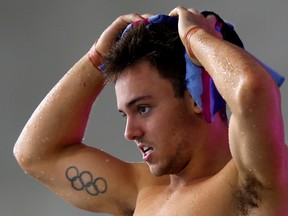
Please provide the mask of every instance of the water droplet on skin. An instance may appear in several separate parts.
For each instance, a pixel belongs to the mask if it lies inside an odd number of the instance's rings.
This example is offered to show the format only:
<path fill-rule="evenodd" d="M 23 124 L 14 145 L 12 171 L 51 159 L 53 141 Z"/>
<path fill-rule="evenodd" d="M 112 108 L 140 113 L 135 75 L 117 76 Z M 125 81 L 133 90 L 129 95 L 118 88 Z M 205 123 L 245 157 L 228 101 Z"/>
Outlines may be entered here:
<path fill-rule="evenodd" d="M 43 139 L 42 137 L 42 142 L 44 143 L 50 140 L 49 139 L 48 137 L 44 137 Z"/>
<path fill-rule="evenodd" d="M 40 175 L 35 175 L 32 177 L 38 180 L 40 177 Z"/>
<path fill-rule="evenodd" d="M 13 150 L 13 154 L 15 155 L 16 158 L 18 156 L 19 152 L 18 148 L 14 148 Z"/>

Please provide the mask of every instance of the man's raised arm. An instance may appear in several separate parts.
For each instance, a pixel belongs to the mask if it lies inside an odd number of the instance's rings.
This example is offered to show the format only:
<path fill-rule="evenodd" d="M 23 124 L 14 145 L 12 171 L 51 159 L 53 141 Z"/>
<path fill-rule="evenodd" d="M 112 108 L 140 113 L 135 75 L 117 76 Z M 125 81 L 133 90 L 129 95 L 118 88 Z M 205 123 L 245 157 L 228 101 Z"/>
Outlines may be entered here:
<path fill-rule="evenodd" d="M 94 101 L 105 85 L 105 77 L 97 68 L 102 62 L 101 56 L 106 54 L 115 40 L 120 31 L 125 28 L 127 24 L 141 18 L 141 16 L 136 14 L 121 16 L 106 29 L 88 54 L 84 55 L 64 76 L 48 94 L 40 104 L 26 124 L 15 145 L 14 150 L 15 157 L 20 165 L 25 171 L 45 184 L 53 191 L 64 199 L 78 207 L 88 210 L 98 212 L 109 212 L 115 214 L 125 214 L 129 211 L 133 210 L 137 195 L 135 169 L 136 165 L 129 164 L 119 160 L 97 149 L 82 144 L 83 137 L 91 108 Z"/>
<path fill-rule="evenodd" d="M 239 171 L 241 181 L 246 181 L 248 177 L 254 178 L 261 182 L 263 187 L 274 188 L 280 191 L 280 188 L 287 190 L 288 172 L 288 158 L 287 147 L 284 140 L 284 129 L 281 108 L 281 100 L 278 88 L 272 78 L 259 61 L 243 49 L 226 41 L 222 40 L 218 33 L 214 28 L 216 20 L 215 16 L 209 16 L 205 19 L 197 10 L 178 7 L 169 14 L 175 16 L 179 16 L 179 32 L 181 39 L 187 50 L 190 50 L 189 56 L 196 58 L 211 76 L 219 92 L 227 103 L 231 110 L 232 114 L 229 125 L 229 142 L 233 160 Z"/>

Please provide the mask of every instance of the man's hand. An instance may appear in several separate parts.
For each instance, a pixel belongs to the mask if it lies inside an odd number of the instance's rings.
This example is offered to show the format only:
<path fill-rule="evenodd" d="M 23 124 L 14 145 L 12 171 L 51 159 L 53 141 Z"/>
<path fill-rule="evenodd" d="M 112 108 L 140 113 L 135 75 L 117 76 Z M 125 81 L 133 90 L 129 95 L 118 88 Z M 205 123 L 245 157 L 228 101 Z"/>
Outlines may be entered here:
<path fill-rule="evenodd" d="M 101 35 L 96 44 L 96 49 L 103 57 L 108 52 L 111 47 L 116 41 L 117 36 L 124 30 L 129 23 L 142 19 L 144 19 L 145 15 L 144 17 L 138 14 L 134 13 L 133 14 L 123 15 L 117 18 Z"/>
<path fill-rule="evenodd" d="M 185 45 L 185 37 L 188 31 L 192 28 L 196 26 L 198 26 L 213 35 L 217 37 L 222 39 L 222 35 L 219 31 L 215 30 L 215 25 L 217 21 L 216 17 L 214 15 L 210 15 L 206 18 L 198 11 L 192 8 L 188 9 L 182 6 L 178 6 L 178 7 L 172 10 L 169 14 L 171 16 L 178 16 L 179 18 L 179 22 L 178 26 L 179 30 L 179 34 L 183 44 Z"/>

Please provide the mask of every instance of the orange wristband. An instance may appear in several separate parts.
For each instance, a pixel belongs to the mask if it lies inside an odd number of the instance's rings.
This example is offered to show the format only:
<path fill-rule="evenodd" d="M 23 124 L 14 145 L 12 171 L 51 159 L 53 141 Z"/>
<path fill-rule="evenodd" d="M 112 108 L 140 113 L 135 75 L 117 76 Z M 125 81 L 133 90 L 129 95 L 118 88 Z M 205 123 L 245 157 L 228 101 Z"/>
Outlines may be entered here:
<path fill-rule="evenodd" d="M 97 68 L 102 64 L 103 58 L 101 54 L 97 51 L 96 47 L 96 43 L 94 43 L 92 47 L 90 49 L 88 53 L 88 57 L 90 61 L 94 66 L 96 68 Z"/>
<path fill-rule="evenodd" d="M 191 36 L 197 32 L 198 30 L 202 29 L 201 27 L 197 26 L 193 26 L 193 27 L 189 29 L 184 38 L 185 48 L 186 46 L 187 53 L 191 59 L 191 61 L 195 64 L 199 66 L 201 65 L 197 59 L 196 58 L 191 48 L 190 44 L 190 40 Z"/>

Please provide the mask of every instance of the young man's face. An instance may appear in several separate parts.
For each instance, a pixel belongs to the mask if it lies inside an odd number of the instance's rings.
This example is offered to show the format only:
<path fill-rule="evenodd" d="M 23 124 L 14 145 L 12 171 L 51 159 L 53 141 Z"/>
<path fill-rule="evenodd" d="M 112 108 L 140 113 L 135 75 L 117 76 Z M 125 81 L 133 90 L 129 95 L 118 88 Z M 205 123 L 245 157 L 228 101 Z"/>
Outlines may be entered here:
<path fill-rule="evenodd" d="M 189 161 L 191 156 L 192 146 L 195 135 L 193 135 L 193 128 L 196 128 L 200 117 L 196 115 L 192 105 L 195 103 L 186 91 L 184 98 L 177 98 L 170 82 L 164 79 L 159 76 L 156 69 L 146 62 L 141 62 L 131 67 L 127 68 L 117 81 L 115 86 L 118 109 L 126 118 L 125 138 L 128 140 L 134 140 L 142 153 L 143 159 L 149 166 L 153 175 L 176 174 L 182 170 Z"/>

